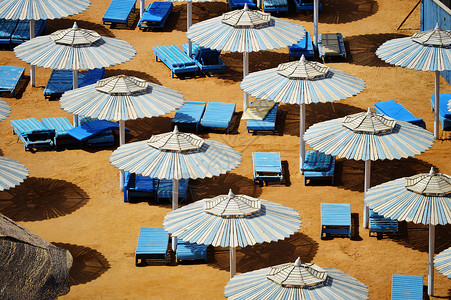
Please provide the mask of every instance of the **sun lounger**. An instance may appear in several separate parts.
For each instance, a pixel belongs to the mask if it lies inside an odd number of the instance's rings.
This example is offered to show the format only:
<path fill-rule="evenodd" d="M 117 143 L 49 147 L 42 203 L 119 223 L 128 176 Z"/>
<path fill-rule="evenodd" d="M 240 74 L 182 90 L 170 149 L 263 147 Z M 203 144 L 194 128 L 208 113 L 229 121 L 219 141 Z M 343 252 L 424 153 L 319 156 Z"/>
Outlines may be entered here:
<path fill-rule="evenodd" d="M 169 16 L 173 10 L 173 6 L 172 2 L 153 2 L 148 5 L 141 18 L 138 23 L 138 27 L 142 30 L 151 29 L 163 29 L 167 20 Z"/>
<path fill-rule="evenodd" d="M 336 159 L 330 155 L 325 155 L 325 154 L 315 150 L 308 150 L 301 170 L 304 176 L 304 184 L 307 185 L 307 180 L 318 179 L 322 179 L 327 178 L 331 180 L 331 184 L 334 185 L 334 175 Z"/>
<path fill-rule="evenodd" d="M 280 103 L 275 103 L 275 104 L 272 108 L 267 114 L 263 120 L 247 120 L 247 131 L 256 133 L 259 131 L 271 131 L 275 134 L 275 128 L 277 119 L 278 111 L 278 104 Z"/>
<path fill-rule="evenodd" d="M 398 233 L 398 222 L 397 220 L 393 220 L 389 218 L 385 218 L 379 215 L 371 210 L 369 210 L 369 236 L 373 235 L 372 234 L 372 233 L 376 233 L 376 235 L 386 233 Z"/>
<path fill-rule="evenodd" d="M 351 221 L 351 211 L 350 204 L 346 203 L 321 203 L 321 240 L 325 235 L 332 234 L 346 234 L 350 239 L 352 234 Z"/>
<path fill-rule="evenodd" d="M 449 101 L 451 98 L 451 93 L 446 93 L 444 94 L 440 94 L 439 99 L 439 119 L 442 125 L 442 130 L 451 130 L 451 112 L 449 111 L 447 106 Z M 434 110 L 435 102 L 435 95 L 431 94 L 431 106 L 432 110 Z"/>
<path fill-rule="evenodd" d="M 248 7 L 250 9 L 256 9 L 256 4 L 251 0 L 227 0 L 230 10 L 243 9 L 245 5 L 246 3 Z"/>
<path fill-rule="evenodd" d="M 229 129 L 232 118 L 235 111 L 236 104 L 230 103 L 216 102 L 210 101 L 208 103 L 200 123 L 203 128 L 216 128 L 225 129 L 227 134 L 229 133 Z"/>
<path fill-rule="evenodd" d="M 220 51 L 215 50 L 207 48 L 201 47 L 195 44 L 192 44 L 192 57 L 195 61 L 201 71 L 205 73 L 224 73 L 226 65 L 220 58 Z M 185 53 L 188 53 L 188 45 L 183 43 L 182 48 Z"/>
<path fill-rule="evenodd" d="M 296 6 L 296 12 L 305 11 L 313 11 L 314 9 L 314 1 L 312 0 L 294 0 L 294 2 Z M 318 9 L 320 13 L 322 9 L 322 5 L 320 1 L 318 1 Z"/>
<path fill-rule="evenodd" d="M 91 122 L 85 123 L 72 129 L 67 131 L 67 133 L 75 138 L 80 141 L 83 141 L 84 146 L 91 147 L 109 147 L 114 145 L 114 137 L 110 129 L 118 129 L 119 125 L 115 122 L 104 120 L 94 120 Z"/>
<path fill-rule="evenodd" d="M 5 44 L 10 45 L 11 41 L 11 37 L 19 21 L 17 20 L 12 20 L 0 19 L 0 44 Z"/>
<path fill-rule="evenodd" d="M 175 45 L 166 45 L 164 46 L 157 46 L 152 48 L 154 52 L 155 58 L 156 61 L 161 60 L 171 71 L 171 77 L 174 78 L 174 74 L 177 75 L 185 73 L 198 72 L 199 68 L 194 60 L 188 56 L 185 52 Z"/>
<path fill-rule="evenodd" d="M 2 65 L 4 66 L 0 66 L 0 92 L 8 92 L 12 94 L 14 96 L 15 94 L 17 85 L 24 73 L 25 68 L 21 67 L 10 66 L 6 66 Z"/>
<path fill-rule="evenodd" d="M 180 130 L 184 131 L 183 128 L 188 127 L 195 126 L 195 132 L 197 133 L 199 129 L 200 122 L 205 110 L 206 104 L 205 102 L 193 101 L 185 101 L 182 107 L 176 111 L 175 115 L 171 122 L 172 127 L 176 125 L 178 126 Z"/>
<path fill-rule="evenodd" d="M 132 202 L 131 200 L 136 197 L 143 198 L 147 200 L 156 199 L 155 183 L 154 179 L 146 176 L 138 175 L 134 173 L 125 172 L 124 185 L 124 202 Z"/>
<path fill-rule="evenodd" d="M 268 186 L 268 182 L 273 181 L 277 182 L 282 183 L 283 177 L 281 161 L 280 152 L 252 152 L 253 171 L 254 183 L 258 183 L 262 186 L 264 182 Z"/>
<path fill-rule="evenodd" d="M 11 44 L 17 45 L 29 40 L 30 40 L 30 21 L 28 20 L 22 20 L 20 21 L 19 21 L 11 36 Z M 40 36 L 44 33 L 46 25 L 46 20 L 35 20 L 34 23 L 34 37 Z"/>
<path fill-rule="evenodd" d="M 103 24 L 123 24 L 128 25 L 129 17 L 132 11 L 135 12 L 135 8 L 136 0 L 113 0 L 110 4 L 102 18 Z"/>
<path fill-rule="evenodd" d="M 165 232 L 163 228 L 157 227 L 141 227 L 140 229 L 137 246 L 135 253 L 135 264 L 137 267 L 139 259 L 143 260 L 150 259 L 164 259 L 164 263 L 167 263 L 167 254 L 169 243 L 169 233 Z"/>
<path fill-rule="evenodd" d="M 269 13 L 288 13 L 288 4 L 287 0 L 263 0 L 263 11 Z"/>
<path fill-rule="evenodd" d="M 375 103 L 375 112 L 379 114 L 383 114 L 396 120 L 399 120 L 411 123 L 426 129 L 426 125 L 423 119 L 417 118 L 401 104 L 396 102 L 393 100 L 386 101 L 380 102 Z"/>
<path fill-rule="evenodd" d="M 178 240 L 177 244 L 176 255 L 176 259 L 178 264 L 182 261 L 193 260 L 204 260 L 207 264 L 207 246 L 203 244 L 198 244 L 186 242 L 181 241 L 183 240 Z"/>
<path fill-rule="evenodd" d="M 50 149 L 54 146 L 53 139 L 55 134 L 55 130 L 47 128 L 40 122 L 35 118 L 27 118 L 29 119 L 10 120 L 14 132 L 19 138 L 23 142 L 25 150 L 29 150 L 31 151 L 39 149 Z"/>
<path fill-rule="evenodd" d="M 54 139 L 53 141 L 55 148 L 71 146 L 79 146 L 81 142 L 68 134 L 68 131 L 74 128 L 74 127 L 66 117 L 53 117 L 49 118 L 42 118 L 41 123 L 47 128 L 55 131 Z"/>
<path fill-rule="evenodd" d="M 343 38 L 341 33 L 328 33 L 319 35 L 318 48 L 320 58 L 324 59 L 328 57 L 339 57 L 346 58 L 346 52 L 344 43 Z"/>
<path fill-rule="evenodd" d="M 172 199 L 172 188 L 173 190 L 172 180 L 167 179 L 163 179 L 159 180 L 155 179 L 154 183 L 156 183 L 154 187 L 156 191 L 157 198 L 157 202 L 160 202 L 160 199 Z M 178 182 L 178 196 L 180 203 L 182 203 L 186 201 L 188 192 L 187 194 L 189 180 L 181 179 Z"/>
<path fill-rule="evenodd" d="M 308 59 L 313 59 L 315 58 L 315 54 L 312 41 L 311 36 L 309 32 L 306 32 L 306 34 L 304 38 L 299 42 L 289 47 L 289 58 L 299 58 L 303 55 Z"/>
<path fill-rule="evenodd" d="M 391 300 L 423 300 L 423 280 L 422 276 L 393 274 L 392 279 Z"/>

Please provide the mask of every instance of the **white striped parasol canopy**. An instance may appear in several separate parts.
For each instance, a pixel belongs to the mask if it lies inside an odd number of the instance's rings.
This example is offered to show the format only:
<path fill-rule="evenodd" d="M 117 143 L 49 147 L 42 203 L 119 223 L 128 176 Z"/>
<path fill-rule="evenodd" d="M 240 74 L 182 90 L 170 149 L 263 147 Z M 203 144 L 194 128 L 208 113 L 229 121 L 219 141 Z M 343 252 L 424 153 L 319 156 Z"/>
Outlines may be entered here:
<path fill-rule="evenodd" d="M 29 173 L 27 169 L 23 164 L 18 161 L 13 159 L 0 156 L 0 191 L 3 191 L 20 184 L 24 181 L 24 179 L 28 177 Z"/>
<path fill-rule="evenodd" d="M 4 100 L 0 99 L 0 121 L 1 121 L 7 118 L 9 115 L 11 111 L 11 108 Z"/>
<path fill-rule="evenodd" d="M 350 299 L 358 300 L 368 299 L 369 293 L 367 286 L 358 280 L 343 272 L 334 268 L 322 268 L 312 263 L 301 263 L 299 258 L 293 263 L 287 263 L 257 270 L 237 275 L 230 280 L 225 287 L 224 292 L 226 298 L 230 300 L 250 300 L 265 299 L 269 300 L 284 299 L 313 299 L 317 300 Z"/>
<path fill-rule="evenodd" d="M 91 3 L 89 0 L 79 0 L 75 1 L 71 0 L 0 0 L 0 19 L 27 20 L 36 20 L 57 19 L 77 14 L 87 9 Z"/>
<path fill-rule="evenodd" d="M 435 268 L 442 274 L 447 277 L 451 279 L 451 247 L 441 252 L 437 255 L 435 256 L 434 261 Z"/>

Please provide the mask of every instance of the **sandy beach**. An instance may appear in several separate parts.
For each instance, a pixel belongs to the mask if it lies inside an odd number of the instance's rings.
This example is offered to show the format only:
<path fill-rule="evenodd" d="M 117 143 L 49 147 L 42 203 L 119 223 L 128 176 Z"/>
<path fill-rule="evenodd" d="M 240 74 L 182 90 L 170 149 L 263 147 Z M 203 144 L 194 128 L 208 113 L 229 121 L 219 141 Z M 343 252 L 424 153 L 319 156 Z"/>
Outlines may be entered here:
<path fill-rule="evenodd" d="M 28 168 L 30 175 L 21 186 L 0 193 L 0 212 L 50 242 L 69 250 L 74 257 L 70 292 L 60 299 L 224 299 L 223 290 L 229 279 L 229 249 L 208 247 L 208 264 L 152 264 L 141 267 L 134 266 L 134 255 L 140 226 L 161 227 L 165 214 L 171 210 L 171 203 L 124 203 L 119 186 L 119 171 L 108 162 L 114 148 L 39 151 L 35 153 L 24 151 L 23 145 L 12 132 L 10 120 L 64 116 L 72 120 L 72 116 L 60 108 L 59 102 L 46 100 L 42 93 L 52 70 L 37 68 L 36 87 L 32 87 L 23 79 L 18 98 L 0 95 L 13 108 L 10 116 L 0 124 L 0 155 L 18 160 Z M 287 262 L 293 262 L 298 256 L 303 261 L 344 271 L 368 286 L 370 299 L 390 299 L 392 274 L 421 275 L 427 285 L 428 229 L 425 225 L 400 222 L 399 236 L 369 237 L 368 230 L 362 227 L 364 163 L 360 161 L 338 159 L 334 186 L 320 184 L 304 185 L 304 178 L 299 172 L 299 105 L 279 105 L 283 117 L 278 122 L 280 135 L 247 133 L 245 121 L 238 122 L 231 134 L 205 132 L 199 136 L 227 144 L 243 154 L 242 164 L 231 172 L 215 178 L 190 181 L 188 202 L 227 193 L 230 188 L 237 194 L 243 194 L 283 204 L 297 210 L 302 218 L 302 227 L 298 233 L 286 240 L 237 249 L 237 272 L 241 273 Z M 393 1 L 387 0 L 322 0 L 323 8 L 319 20 L 319 33 L 342 32 L 346 44 L 348 59 L 326 62 L 329 67 L 339 69 L 365 80 L 366 90 L 357 96 L 332 104 L 314 104 L 306 106 L 306 127 L 319 122 L 366 110 L 377 102 L 393 99 L 402 104 L 416 116 L 424 119 L 428 130 L 433 131 L 433 115 L 429 102 L 434 86 L 434 73 L 394 67 L 376 58 L 375 49 L 388 39 L 412 34 L 420 28 L 420 9 L 416 10 L 403 26 L 404 30 L 396 31 L 399 25 L 416 4 L 416 0 Z M 92 0 L 91 8 L 80 14 L 60 20 L 48 20 L 47 33 L 71 27 L 75 19 L 80 28 L 92 29 L 103 35 L 127 40 L 138 52 L 130 62 L 106 68 L 106 77 L 121 74 L 132 75 L 182 92 L 186 100 L 236 103 L 237 113 L 242 111 L 242 92 L 239 86 L 242 78 L 242 55 L 238 53 L 222 53 L 221 57 L 227 66 L 224 74 L 178 78 L 171 78 L 169 69 L 161 62 L 155 62 L 152 47 L 171 44 L 181 45 L 186 42 L 186 4 L 176 3 L 164 31 L 142 32 L 136 27 L 102 25 L 102 17 L 110 1 Z M 412 158 L 392 161 L 377 161 L 372 164 L 371 186 L 402 177 L 428 172 L 432 166 L 438 172 L 451 175 L 451 132 L 441 132 L 440 137 L 428 151 Z M 354 228 L 354 239 L 337 237 L 329 240 L 320 240 L 320 202 L 350 203 Z M 287 184 L 273 184 L 261 187 L 253 184 L 251 155 L 256 151 L 281 153 Z M 163 117 L 127 121 L 127 142 L 139 141 L 169 130 L 174 112 Z M 271 68 L 288 61 L 288 48 L 250 54 L 250 72 Z M 226 0 L 193 4 L 193 24 L 229 12 Z M 451 295 L 451 281 L 435 271 L 434 299 L 449 299 Z M 436 254 L 451 246 L 451 225 L 436 227 Z M 18 59 L 9 48 L 1 47 L 0 64 L 26 67 L 25 78 L 29 79 L 29 66 Z M 313 33 L 313 14 L 291 14 L 281 17 L 300 24 Z M 441 77 L 441 93 L 451 92 L 451 86 Z M 139 17 L 138 10 L 133 16 L 135 26 Z"/>

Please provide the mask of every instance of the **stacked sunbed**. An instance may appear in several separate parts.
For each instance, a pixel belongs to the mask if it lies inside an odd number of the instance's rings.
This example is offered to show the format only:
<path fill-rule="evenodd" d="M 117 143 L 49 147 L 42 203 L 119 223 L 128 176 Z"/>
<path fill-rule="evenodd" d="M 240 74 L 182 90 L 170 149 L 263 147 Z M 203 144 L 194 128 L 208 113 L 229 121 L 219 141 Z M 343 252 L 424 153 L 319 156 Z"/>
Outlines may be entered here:
<path fill-rule="evenodd" d="M 333 156 L 325 154 L 315 150 L 308 150 L 301 169 L 303 173 L 304 177 L 304 184 L 307 185 L 307 180 L 320 179 L 330 179 L 332 185 L 334 184 L 334 180 L 335 164 L 336 160 Z"/>
<path fill-rule="evenodd" d="M 227 0 L 230 10 L 233 10 L 245 8 L 244 7 L 246 3 L 249 9 L 254 9 L 256 8 L 256 4 L 251 0 Z"/>
<path fill-rule="evenodd" d="M 399 120 L 411 123 L 426 129 L 426 125 L 423 119 L 416 117 L 401 104 L 396 102 L 392 100 L 380 102 L 375 103 L 375 113 L 383 114 L 396 120 Z"/>
<path fill-rule="evenodd" d="M 25 68 L 21 67 L 9 66 L 0 66 L 0 92 L 8 92 L 12 95 L 14 96 L 15 95 L 17 86 L 24 73 Z"/>
<path fill-rule="evenodd" d="M 6 44 L 12 46 L 20 44 L 30 39 L 30 24 L 29 20 L 10 20 L 0 19 L 0 44 Z M 34 36 L 36 37 L 42 35 L 45 31 L 46 24 L 46 20 L 35 20 L 34 23 Z"/>
<path fill-rule="evenodd" d="M 147 7 L 138 23 L 138 27 L 142 30 L 155 29 L 163 29 L 167 20 L 173 9 L 173 5 L 172 2 L 151 2 Z"/>
<path fill-rule="evenodd" d="M 161 60 L 171 71 L 171 77 L 174 78 L 174 75 L 178 75 L 182 74 L 191 73 L 197 74 L 199 68 L 195 61 L 190 57 L 181 49 L 175 45 L 166 45 L 164 46 L 157 46 L 152 48 L 155 56 L 155 61 Z"/>
<path fill-rule="evenodd" d="M 303 54 L 305 58 L 309 59 L 313 59 L 315 58 L 315 54 L 312 41 L 311 36 L 309 32 L 306 32 L 306 34 L 304 38 L 299 42 L 289 47 L 289 58 L 300 58 Z"/>
<path fill-rule="evenodd" d="M 192 44 L 192 57 L 198 66 L 200 71 L 204 73 L 224 73 L 226 65 L 220 58 L 220 51 L 215 50 L 207 48 L 201 47 L 195 44 Z M 182 48 L 185 53 L 188 53 L 188 44 L 182 44 Z"/>
<path fill-rule="evenodd" d="M 339 57 L 346 58 L 346 51 L 342 35 L 341 33 L 328 33 L 319 35 L 318 48 L 320 58 L 324 59 L 332 57 Z"/>
<path fill-rule="evenodd" d="M 135 11 L 136 0 L 113 0 L 110 4 L 102 18 L 103 24 L 123 24 L 128 25 L 129 21 L 130 14 Z"/>
<path fill-rule="evenodd" d="M 264 12 L 273 13 L 288 13 L 288 4 L 287 0 L 263 0 L 263 10 Z"/>

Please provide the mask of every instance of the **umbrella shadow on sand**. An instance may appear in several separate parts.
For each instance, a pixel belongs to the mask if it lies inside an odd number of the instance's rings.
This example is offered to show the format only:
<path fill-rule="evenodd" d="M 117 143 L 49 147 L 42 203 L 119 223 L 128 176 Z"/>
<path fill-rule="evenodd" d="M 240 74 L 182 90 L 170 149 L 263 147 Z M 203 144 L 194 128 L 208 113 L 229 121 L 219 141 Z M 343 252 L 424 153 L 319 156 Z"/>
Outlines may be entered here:
<path fill-rule="evenodd" d="M 63 249 L 68 250 L 71 254 L 73 258 L 72 266 L 69 272 L 69 279 L 71 286 L 83 284 L 87 283 L 98 278 L 110 268 L 110 265 L 108 261 L 101 253 L 94 249 L 88 247 L 77 245 L 65 243 L 51 243 L 54 245 Z"/>
<path fill-rule="evenodd" d="M 0 193 L 0 212 L 15 221 L 37 221 L 50 219 L 66 215 L 71 213 L 83 206 L 90 200 L 89 196 L 79 187 L 72 183 L 62 180 L 47 178 L 38 178 L 32 177 L 27 179 L 20 185 L 12 189 Z"/>
<path fill-rule="evenodd" d="M 140 141 L 144 140 L 148 140 L 153 135 L 169 132 L 171 129 L 171 122 L 172 118 L 168 117 L 154 117 L 150 118 L 141 118 L 134 120 L 127 120 L 125 123 L 126 128 L 130 129 L 130 132 L 126 134 L 126 139 L 127 143 Z"/>
<path fill-rule="evenodd" d="M 229 8 L 226 2 L 208 2 L 204 3 L 196 2 L 192 4 L 192 25 L 215 17 L 220 16 L 224 13 L 229 11 Z M 187 6 L 186 2 L 182 2 L 182 5 L 174 5 L 173 10 L 172 16 L 168 19 L 168 26 L 174 30 L 182 31 L 187 33 Z"/>
<path fill-rule="evenodd" d="M 147 73 L 135 70 L 114 69 L 106 69 L 105 72 L 105 78 L 116 76 L 120 75 L 133 76 L 138 78 L 155 84 L 162 85 L 160 81 Z"/>
<path fill-rule="evenodd" d="M 318 243 L 308 236 L 299 232 L 286 239 L 275 242 L 259 244 L 242 248 L 237 248 L 237 272 L 242 273 L 279 264 L 295 261 L 299 256 L 302 262 L 311 262 L 317 253 L 318 247 Z M 215 247 L 209 247 L 208 252 L 208 265 L 221 270 L 229 270 L 230 263 L 229 260 L 229 248 Z"/>
<path fill-rule="evenodd" d="M 112 31 L 111 31 L 104 26 L 100 24 L 87 21 L 79 20 L 75 20 L 79 28 L 92 30 L 98 33 L 99 35 L 109 37 L 115 37 Z M 64 19 L 47 20 L 46 31 L 47 35 L 52 33 L 58 30 L 72 28 L 74 23 L 73 19 L 62 18 Z"/>

